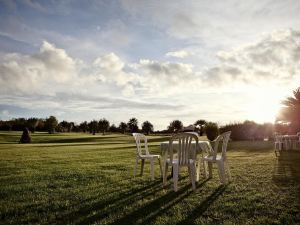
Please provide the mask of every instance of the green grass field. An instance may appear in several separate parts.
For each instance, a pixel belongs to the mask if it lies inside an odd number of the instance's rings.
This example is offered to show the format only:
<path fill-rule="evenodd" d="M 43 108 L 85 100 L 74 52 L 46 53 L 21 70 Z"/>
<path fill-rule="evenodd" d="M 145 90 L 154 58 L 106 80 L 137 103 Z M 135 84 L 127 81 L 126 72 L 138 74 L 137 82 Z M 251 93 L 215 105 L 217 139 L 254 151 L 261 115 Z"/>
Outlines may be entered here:
<path fill-rule="evenodd" d="M 156 163 L 155 181 L 150 181 L 149 168 L 149 162 L 145 166 L 144 176 L 134 178 L 133 173 L 135 161 L 135 145 L 131 136 L 114 134 L 110 135 L 70 134 L 57 134 L 51 135 L 40 133 L 32 135 L 33 144 L 18 144 L 21 133 L 15 132 L 0 132 L 0 224 L 7 224 L 300 224 L 300 152 L 284 152 L 277 161 L 273 149 L 273 142 L 230 142 L 228 155 L 231 168 L 232 182 L 224 186 L 220 185 L 216 169 L 212 179 L 201 179 L 197 186 L 196 193 L 192 191 L 186 171 L 182 171 L 182 177 L 179 183 L 179 190 L 176 194 L 172 189 L 172 182 L 168 180 L 168 188 L 162 189 L 162 181 L 159 177 L 159 168 Z M 150 136 L 150 151 L 154 153 L 160 153 L 159 143 L 169 137 Z"/>

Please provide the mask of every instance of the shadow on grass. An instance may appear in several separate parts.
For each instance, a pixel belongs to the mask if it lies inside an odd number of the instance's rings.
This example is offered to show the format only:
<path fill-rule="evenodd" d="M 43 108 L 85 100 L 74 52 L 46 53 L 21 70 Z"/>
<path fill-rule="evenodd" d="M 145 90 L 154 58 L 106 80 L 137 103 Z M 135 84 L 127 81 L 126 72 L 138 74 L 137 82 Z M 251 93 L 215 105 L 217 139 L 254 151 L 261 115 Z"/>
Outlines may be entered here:
<path fill-rule="evenodd" d="M 300 205 L 300 154 L 300 150 L 289 150 L 287 151 L 281 151 L 279 155 L 275 160 L 274 166 L 273 179 L 274 183 L 279 187 L 292 187 L 296 190 L 297 194 L 297 200 Z"/>
<path fill-rule="evenodd" d="M 58 147 L 68 147 L 85 146 L 99 146 L 106 145 L 106 147 L 103 149 L 110 149 L 115 148 L 113 149 L 130 148 L 135 148 L 135 145 L 127 146 L 122 146 L 126 143 L 120 143 L 122 142 L 116 143 L 112 143 L 113 144 L 111 147 L 107 147 L 107 145 L 112 144 L 110 143 L 96 142 L 92 142 L 94 143 L 81 143 L 67 144 L 69 143 L 63 144 L 54 144 L 56 143 L 51 144 L 33 143 L 37 145 L 32 145 L 32 147 L 45 147 L 49 148 Z"/>
<path fill-rule="evenodd" d="M 123 207 L 133 202 L 141 199 L 151 195 L 159 191 L 162 187 L 160 179 L 150 183 L 149 185 L 138 188 L 133 189 L 129 191 L 124 192 L 120 192 L 117 196 L 113 196 L 113 197 L 102 201 L 98 201 L 94 203 L 89 203 L 92 199 L 86 200 L 81 208 L 75 212 L 68 215 L 66 215 L 68 219 L 71 223 L 80 224 L 88 224 L 94 221 L 98 221 L 105 218 L 110 214 Z M 89 215 L 95 211 L 99 211 L 101 212 L 95 215 Z"/>
<path fill-rule="evenodd" d="M 118 219 L 108 224 L 137 224 L 139 223 L 144 224 L 148 224 L 155 220 L 157 217 L 165 212 L 170 208 L 181 201 L 192 193 L 191 187 L 190 183 L 182 188 L 177 192 L 170 190 L 166 195 L 160 196 L 149 202 L 139 208 L 132 211 L 122 216 Z M 152 189 L 148 191 L 136 193 L 136 195 L 118 202 L 112 207 L 105 212 L 99 214 L 93 215 L 81 221 L 80 220 L 80 224 L 91 224 L 97 222 L 101 222 L 102 219 L 113 213 L 117 213 L 118 209 L 122 209 L 128 205 L 135 203 L 140 200 L 142 200 L 159 192 L 162 190 L 161 182 L 160 180 L 160 185 L 156 188 Z M 197 189 L 201 187 L 206 183 L 208 179 L 197 185 Z"/>
<path fill-rule="evenodd" d="M 275 160 L 274 172 L 273 176 L 273 180 L 280 183 L 281 181 L 285 182 L 290 181 L 299 181 L 300 179 L 300 150 L 290 150 L 286 151 L 281 151 L 278 156 Z"/>
<path fill-rule="evenodd" d="M 181 221 L 178 223 L 177 224 L 181 225 L 190 224 L 194 224 L 195 220 L 203 215 L 205 211 L 209 208 L 212 203 L 217 200 L 219 196 L 223 194 L 223 193 L 227 187 L 227 185 L 221 185 L 209 196 L 191 211 L 187 216 L 185 220 Z"/>

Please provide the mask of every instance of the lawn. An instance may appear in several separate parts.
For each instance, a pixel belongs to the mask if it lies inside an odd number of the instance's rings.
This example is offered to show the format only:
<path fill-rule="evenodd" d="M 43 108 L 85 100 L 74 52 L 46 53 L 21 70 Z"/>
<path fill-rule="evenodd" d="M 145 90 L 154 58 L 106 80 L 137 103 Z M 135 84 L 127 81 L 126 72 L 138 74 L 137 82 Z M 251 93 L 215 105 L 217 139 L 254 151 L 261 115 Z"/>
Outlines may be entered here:
<path fill-rule="evenodd" d="M 272 142 L 230 142 L 228 156 L 231 168 L 232 182 L 226 185 L 220 185 L 216 169 L 212 179 L 201 179 L 193 193 L 186 171 L 182 171 L 182 177 L 179 183 L 179 189 L 177 193 L 173 192 L 171 179 L 168 183 L 168 187 L 163 189 L 161 180 L 159 176 L 159 168 L 156 163 L 155 181 L 150 180 L 148 161 L 145 167 L 144 176 L 133 178 L 135 159 L 135 146 L 132 137 L 128 135 L 112 134 L 103 136 L 98 134 L 94 136 L 89 134 L 58 134 L 50 135 L 43 133 L 32 134 L 33 144 L 17 144 L 21 133 L 15 132 L 0 132 L 0 224 L 7 224 L 184 224 L 300 224 L 300 152 L 286 152 L 276 160 Z M 160 153 L 159 143 L 168 137 L 150 136 L 150 150 L 154 153 Z"/>

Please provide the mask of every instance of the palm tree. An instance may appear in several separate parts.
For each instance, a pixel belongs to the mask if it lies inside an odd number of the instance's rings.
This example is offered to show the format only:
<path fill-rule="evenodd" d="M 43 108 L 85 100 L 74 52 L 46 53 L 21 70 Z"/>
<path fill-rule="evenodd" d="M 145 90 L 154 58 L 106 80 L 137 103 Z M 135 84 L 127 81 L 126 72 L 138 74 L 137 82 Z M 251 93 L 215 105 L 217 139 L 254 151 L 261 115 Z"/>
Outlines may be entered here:
<path fill-rule="evenodd" d="M 132 118 L 128 121 L 127 125 L 131 133 L 139 131 L 138 130 L 138 120 L 136 118 Z"/>
<path fill-rule="evenodd" d="M 205 120 L 197 120 L 194 124 L 195 126 L 199 126 L 200 132 L 200 136 L 202 136 L 204 132 L 204 129 L 206 122 Z"/>
<path fill-rule="evenodd" d="M 171 132 L 176 132 L 176 133 L 180 131 L 183 127 L 183 125 L 181 121 L 179 120 L 173 120 L 168 127 L 168 130 Z"/>
<path fill-rule="evenodd" d="M 127 128 L 127 124 L 125 122 L 121 122 L 119 125 L 119 129 L 123 132 L 124 135 Z"/>
<path fill-rule="evenodd" d="M 296 132 L 300 131 L 300 87 L 293 91 L 293 96 L 286 99 L 282 101 L 283 108 L 282 106 L 280 113 L 277 118 L 277 122 L 289 123 L 292 132 Z"/>
<path fill-rule="evenodd" d="M 142 131 L 146 133 L 148 136 L 150 132 L 153 132 L 153 126 L 149 121 L 145 121 L 144 123 L 143 121 L 142 127 Z"/>
<path fill-rule="evenodd" d="M 101 132 L 102 130 L 102 134 L 105 135 L 105 131 L 106 131 L 108 130 L 110 125 L 109 121 L 104 118 L 99 120 L 98 125 Z"/>

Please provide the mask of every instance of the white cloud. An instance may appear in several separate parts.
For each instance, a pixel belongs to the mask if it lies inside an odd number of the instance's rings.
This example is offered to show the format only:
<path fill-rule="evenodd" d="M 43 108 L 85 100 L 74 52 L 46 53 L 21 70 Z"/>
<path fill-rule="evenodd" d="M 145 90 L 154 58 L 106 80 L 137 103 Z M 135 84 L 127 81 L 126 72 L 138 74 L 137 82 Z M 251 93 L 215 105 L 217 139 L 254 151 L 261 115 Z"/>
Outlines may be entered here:
<path fill-rule="evenodd" d="M 124 61 L 113 52 L 96 58 L 92 64 L 85 64 L 83 70 L 81 61 L 72 58 L 62 49 L 57 48 L 48 42 L 44 42 L 38 53 L 32 55 L 8 54 L 1 56 L 0 75 L 1 93 L 7 93 L 13 91 L 24 93 L 42 92 L 46 90 L 59 91 L 67 87 L 76 92 L 76 89 L 87 90 L 95 90 L 100 87 L 108 91 L 113 89 L 126 96 L 132 96 L 136 93 L 144 95 L 153 94 L 159 96 L 166 94 L 172 94 L 180 92 L 191 93 L 208 90 L 218 87 L 227 89 L 239 86 L 243 87 L 254 85 L 288 85 L 293 80 L 299 80 L 300 64 L 300 50 L 299 33 L 293 30 L 273 31 L 275 32 L 264 36 L 256 43 L 242 46 L 231 51 L 222 51 L 217 54 L 220 64 L 205 70 L 196 70 L 193 64 L 158 61 L 143 59 L 136 63 L 130 64 Z M 183 55 L 182 51 L 170 53 L 169 55 Z M 56 88 L 51 88 L 55 84 Z"/>
<path fill-rule="evenodd" d="M 190 53 L 188 51 L 184 50 L 178 50 L 180 51 L 175 51 L 166 53 L 167 58 L 168 57 L 171 57 L 184 58 L 190 55 Z"/>
<path fill-rule="evenodd" d="M 122 0 L 121 2 L 124 9 L 133 17 L 147 22 L 149 26 L 158 27 L 164 29 L 169 36 L 178 40 L 184 40 L 190 43 L 197 43 L 203 45 L 207 48 L 220 50 L 233 47 L 252 40 L 264 32 L 270 32 L 275 29 L 286 29 L 290 27 L 299 27 L 300 23 L 300 2 L 292 0 L 282 1 L 254 0 L 241 3 L 242 2 L 234 0 L 220 1 L 186 1 L 182 0 L 174 1 L 167 0 L 158 2 L 134 0 Z"/>
<path fill-rule="evenodd" d="M 99 81 L 111 83 L 117 85 L 117 86 L 122 88 L 122 93 L 123 93 L 127 96 L 135 94 L 134 93 L 134 89 L 131 84 L 137 83 L 137 75 L 129 72 L 126 72 L 124 69 L 125 64 L 117 55 L 113 53 L 110 53 L 103 56 L 99 57 L 94 61 L 90 71 L 92 75 L 98 77 Z"/>
<path fill-rule="evenodd" d="M 280 31 L 277 31 L 265 36 L 259 41 L 253 44 L 246 45 L 231 51 L 224 52 L 219 52 L 217 55 L 221 63 L 217 66 L 206 71 L 205 76 L 205 80 L 210 83 L 222 84 L 235 83 L 241 83 L 253 85 L 286 85 L 290 84 L 291 80 L 299 80 L 299 76 L 297 76 L 300 72 L 300 36 L 298 32 L 291 30 L 284 30 Z"/>
<path fill-rule="evenodd" d="M 95 116 L 99 111 L 106 112 L 108 116 L 117 115 L 116 109 L 121 109 L 126 112 L 122 118 L 129 117 L 129 112 L 137 112 L 145 118 L 149 115 L 154 118 L 158 110 L 162 110 L 166 118 L 184 117 L 190 123 L 192 119 L 196 119 L 200 106 L 206 108 L 208 102 L 223 106 L 232 101 L 227 99 L 225 103 L 221 102 L 225 91 L 236 94 L 240 91 L 249 92 L 258 86 L 265 87 L 276 87 L 287 90 L 292 90 L 291 86 L 299 82 L 300 62 L 300 51 L 299 32 L 292 30 L 281 30 L 264 36 L 255 43 L 245 45 L 230 51 L 222 51 L 217 54 L 219 63 L 213 67 L 203 70 L 190 63 L 183 63 L 144 59 L 129 64 L 115 53 L 109 53 L 96 58 L 90 63 L 83 63 L 67 54 L 65 50 L 56 47 L 45 41 L 37 53 L 29 55 L 19 54 L 0 54 L 0 75 L 1 95 L 0 104 L 9 105 L 13 104 L 17 107 L 41 109 L 46 106 L 56 111 L 63 111 L 67 113 L 74 113 L 74 109 L 79 112 L 93 112 Z M 206 116 L 212 115 L 219 119 L 226 114 L 229 118 L 232 114 L 225 110 L 220 116 L 218 112 L 222 110 L 217 107 L 210 106 L 207 110 L 201 109 L 201 113 Z M 214 99 L 208 96 L 210 92 L 215 93 Z M 176 108 L 176 112 L 173 116 L 170 112 Z M 131 101 L 125 99 L 136 99 Z"/>
<path fill-rule="evenodd" d="M 123 69 L 124 65 L 124 61 L 123 63 L 120 58 L 113 53 L 112 53 L 96 58 L 93 64 L 95 67 L 99 67 L 101 69 L 105 70 L 109 72 L 119 72 Z"/>
<path fill-rule="evenodd" d="M 39 53 L 31 55 L 24 55 L 16 53 L 2 55 L 0 60 L 0 77 L 1 93 L 9 93 L 13 92 L 20 93 L 34 93 L 37 91 L 46 91 L 45 88 L 56 84 L 62 84 L 72 80 L 76 72 L 76 63 L 73 59 L 69 57 L 63 49 L 59 49 L 45 41 L 40 49 Z"/>

